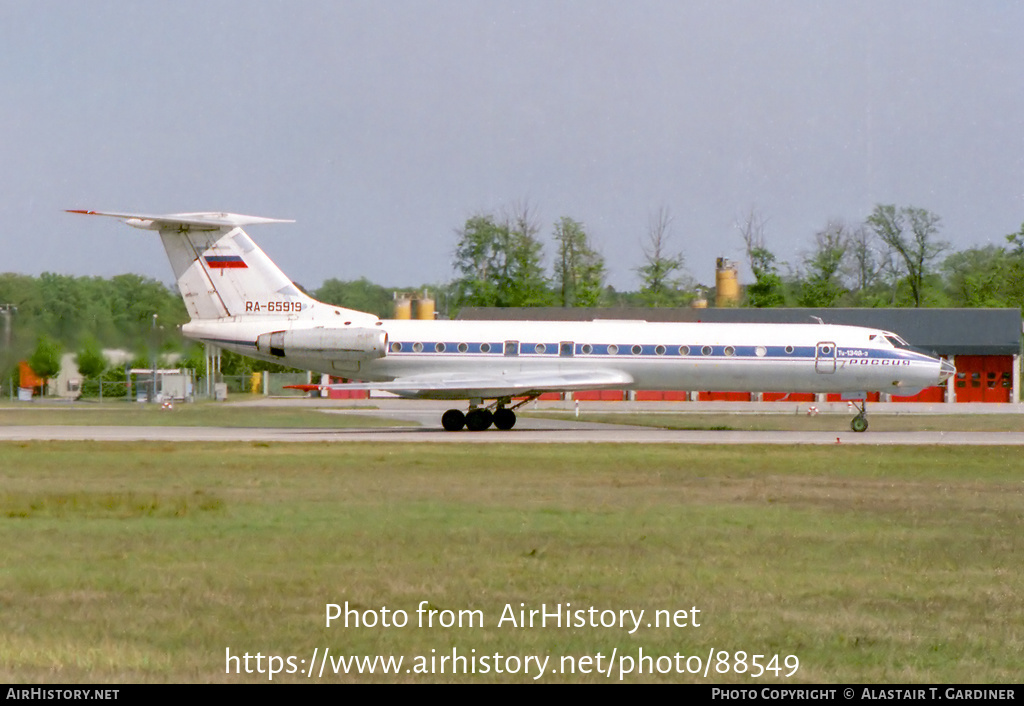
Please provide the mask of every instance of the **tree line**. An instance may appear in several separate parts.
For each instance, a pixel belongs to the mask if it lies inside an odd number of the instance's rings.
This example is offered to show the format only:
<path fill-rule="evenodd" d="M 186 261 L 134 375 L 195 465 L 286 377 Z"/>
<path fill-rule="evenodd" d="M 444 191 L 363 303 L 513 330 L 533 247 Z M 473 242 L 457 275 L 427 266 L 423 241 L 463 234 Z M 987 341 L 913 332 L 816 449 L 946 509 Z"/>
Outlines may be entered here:
<path fill-rule="evenodd" d="M 863 222 L 829 221 L 813 234 L 813 241 L 796 263 L 780 262 L 767 241 L 767 219 L 753 209 L 735 224 L 753 281 L 746 285 L 741 307 L 1024 307 L 1024 228 L 1001 239 L 1006 243 L 955 251 L 941 236 L 941 217 L 921 208 L 880 203 Z M 511 215 L 484 214 L 471 217 L 459 233 L 454 264 L 456 277 L 448 289 L 452 311 L 464 306 L 611 306 L 658 307 L 687 306 L 699 293 L 714 294 L 715 285 L 697 283 L 686 271 L 684 255 L 671 245 L 673 217 L 664 207 L 650 216 L 642 244 L 643 261 L 635 270 L 642 286 L 634 292 L 618 292 L 606 284 L 606 264 L 581 222 L 564 216 L 552 226 L 553 268 L 548 276 L 543 269 L 543 244 L 538 236 L 540 229 L 526 207 L 520 207 Z"/>
<path fill-rule="evenodd" d="M 814 243 L 795 266 L 787 266 L 785 273 L 764 242 L 764 221 L 754 212 L 739 225 L 755 282 L 747 287 L 746 306 L 860 307 L 1024 307 L 1024 223 L 1017 232 L 1002 236 L 1001 243 L 955 251 L 941 236 L 941 217 L 923 208 L 878 205 L 862 223 L 829 222 L 814 234 Z"/>
<path fill-rule="evenodd" d="M 1001 244 L 955 250 L 942 237 L 941 217 L 923 208 L 881 204 L 862 222 L 829 221 L 813 234 L 809 246 L 795 263 L 780 262 L 769 246 L 767 220 L 753 209 L 735 224 L 753 281 L 746 285 L 741 307 L 1024 307 L 1024 228 L 1001 239 Z M 665 207 L 651 214 L 640 242 L 643 260 L 634 270 L 641 286 L 635 291 L 619 292 L 607 284 L 608 266 L 582 221 L 564 215 L 551 224 L 547 244 L 542 238 L 542 228 L 529 205 L 522 204 L 505 213 L 477 213 L 456 230 L 452 281 L 428 287 L 438 300 L 440 314 L 454 317 L 462 307 L 603 307 L 664 307 L 689 305 L 702 289 L 711 300 L 715 286 L 698 284 L 687 272 L 685 258 L 673 244 L 673 218 Z M 36 372 L 45 378 L 62 351 L 77 352 L 79 363 L 97 376 L 108 366 L 101 353 L 103 348 L 120 348 L 135 352 L 143 368 L 154 354 L 184 353 L 187 366 L 201 367 L 202 351 L 183 340 L 177 328 L 189 319 L 178 293 L 156 280 L 128 273 L 105 279 L 45 273 L 37 277 L 8 273 L 0 275 L 0 321 L 3 325 L 0 368 L 8 379 L 18 360 L 31 359 Z M 420 290 L 424 287 L 390 288 L 362 279 L 349 282 L 331 278 L 309 294 L 319 300 L 388 317 L 392 313 L 394 291 Z M 243 373 L 272 367 L 230 355 L 225 358 L 225 373 Z M 545 244 L 552 250 L 550 271 L 545 267 Z"/>

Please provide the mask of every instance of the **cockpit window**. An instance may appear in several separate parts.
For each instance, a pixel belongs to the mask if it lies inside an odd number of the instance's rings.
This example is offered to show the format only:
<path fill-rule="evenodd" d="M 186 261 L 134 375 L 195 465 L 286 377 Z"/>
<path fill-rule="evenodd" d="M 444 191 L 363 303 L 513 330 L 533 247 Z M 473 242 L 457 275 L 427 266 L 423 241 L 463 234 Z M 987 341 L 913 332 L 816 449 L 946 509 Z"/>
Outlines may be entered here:
<path fill-rule="evenodd" d="M 891 343 L 894 347 L 904 349 L 910 348 L 910 345 L 904 340 L 898 336 L 894 334 L 886 334 L 885 339 Z"/>

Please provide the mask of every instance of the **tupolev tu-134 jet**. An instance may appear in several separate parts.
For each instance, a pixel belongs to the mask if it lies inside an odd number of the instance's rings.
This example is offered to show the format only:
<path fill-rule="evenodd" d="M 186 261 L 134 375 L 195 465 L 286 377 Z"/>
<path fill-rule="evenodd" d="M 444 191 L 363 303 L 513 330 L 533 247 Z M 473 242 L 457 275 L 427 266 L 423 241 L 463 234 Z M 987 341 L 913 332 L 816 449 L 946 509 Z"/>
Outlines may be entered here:
<path fill-rule="evenodd" d="M 468 401 L 468 411 L 449 409 L 440 420 L 445 431 L 511 429 L 516 423 L 515 409 L 544 393 L 608 389 L 844 393 L 844 398 L 860 401 L 851 426 L 855 432 L 867 430 L 866 399 L 868 391 L 911 396 L 956 374 L 953 365 L 912 347 L 891 331 L 818 323 L 794 324 L 658 323 L 616 320 L 579 322 L 537 321 L 382 320 L 374 315 L 320 302 L 302 293 L 241 228 L 250 225 L 293 222 L 226 213 L 197 213 L 158 215 L 72 210 L 76 213 L 122 218 L 130 226 L 159 232 L 191 320 L 181 328 L 187 337 L 254 358 L 363 382 L 303 386 L 299 389 L 387 390 L 404 397 Z"/>

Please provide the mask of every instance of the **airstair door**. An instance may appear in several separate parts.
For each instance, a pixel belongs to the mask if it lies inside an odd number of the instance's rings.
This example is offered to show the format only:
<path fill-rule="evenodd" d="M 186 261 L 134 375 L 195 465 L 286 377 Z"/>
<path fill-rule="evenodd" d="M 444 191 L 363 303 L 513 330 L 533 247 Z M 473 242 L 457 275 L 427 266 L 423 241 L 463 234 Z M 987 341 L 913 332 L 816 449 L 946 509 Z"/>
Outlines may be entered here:
<path fill-rule="evenodd" d="M 836 346 L 834 342 L 820 342 L 816 345 L 815 358 L 815 366 L 816 372 L 823 374 L 830 374 L 836 372 Z"/>

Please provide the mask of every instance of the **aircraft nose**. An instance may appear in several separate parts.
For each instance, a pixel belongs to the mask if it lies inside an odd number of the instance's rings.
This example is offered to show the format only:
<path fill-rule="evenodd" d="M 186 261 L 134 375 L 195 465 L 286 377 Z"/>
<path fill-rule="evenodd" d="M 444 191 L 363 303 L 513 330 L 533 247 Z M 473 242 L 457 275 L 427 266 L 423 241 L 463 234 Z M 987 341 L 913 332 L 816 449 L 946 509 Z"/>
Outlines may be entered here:
<path fill-rule="evenodd" d="M 940 368 L 939 381 L 941 384 L 956 374 L 956 367 L 947 360 L 940 360 Z"/>

